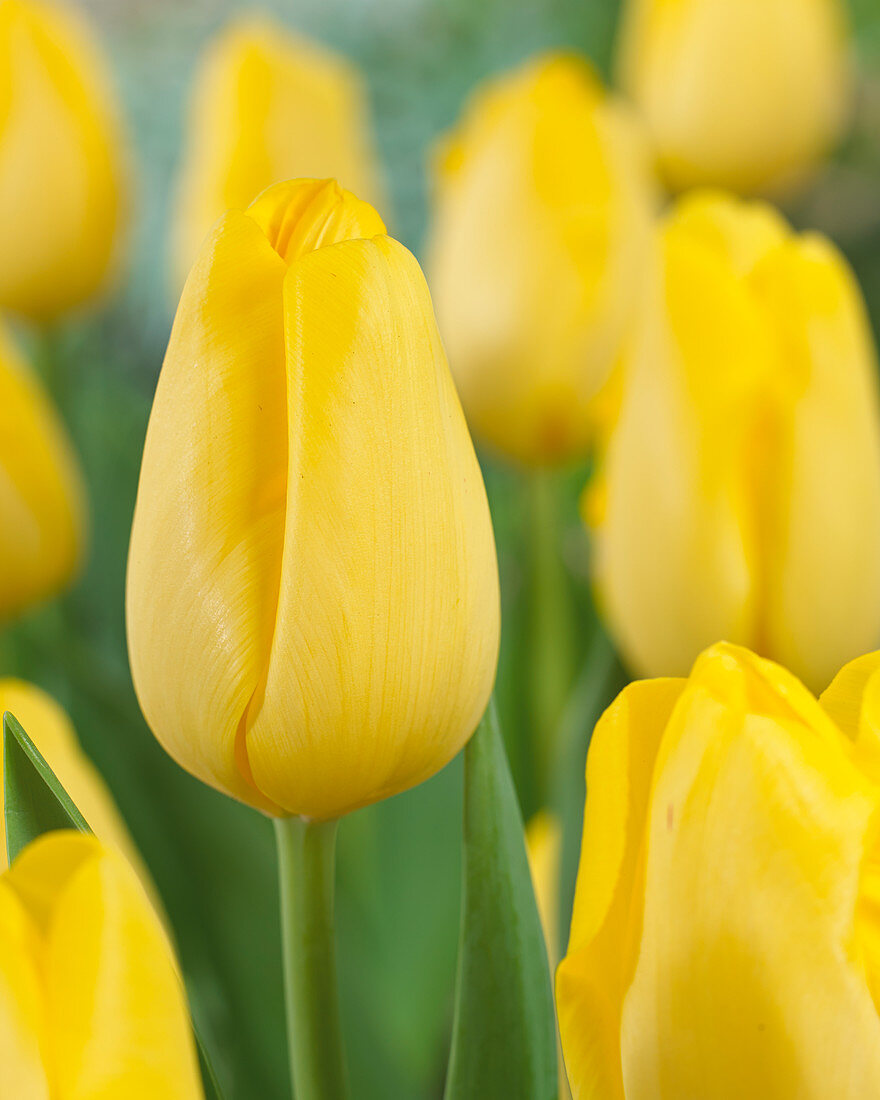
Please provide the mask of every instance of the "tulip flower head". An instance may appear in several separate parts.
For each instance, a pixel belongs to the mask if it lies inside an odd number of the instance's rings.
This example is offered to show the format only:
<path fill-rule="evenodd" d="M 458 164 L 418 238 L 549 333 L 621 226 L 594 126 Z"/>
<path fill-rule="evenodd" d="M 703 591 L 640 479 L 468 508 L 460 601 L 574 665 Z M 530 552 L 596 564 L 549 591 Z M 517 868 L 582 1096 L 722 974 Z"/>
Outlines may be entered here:
<path fill-rule="evenodd" d="M 389 236 L 375 210 L 329 181 L 300 180 L 271 187 L 244 212 L 227 213 L 212 232 L 184 288 L 155 399 L 146 441 L 129 558 L 127 612 L 130 660 L 140 704 L 156 736 L 176 760 L 204 781 L 270 813 L 327 820 L 416 784 L 444 766 L 471 735 L 488 701 L 495 672 L 499 629 L 497 562 L 484 486 L 440 342 L 425 280 L 412 254 Z"/>
<path fill-rule="evenodd" d="M 750 1095 L 766 1100 L 856 1100 L 880 1094 L 880 906 L 880 766 L 880 653 L 858 659 L 844 669 L 818 701 L 785 669 L 735 646 L 720 643 L 701 655 L 688 678 L 637 682 L 625 689 L 597 725 L 589 753 L 584 831 L 570 944 L 557 976 L 557 1005 L 566 1065 L 575 1100 L 737 1100 Z"/>
<path fill-rule="evenodd" d="M 86 302 L 103 289 L 115 261 L 126 195 L 125 157 L 118 109 L 104 61 L 83 20 L 72 7 L 42 0 L 0 0 L 0 273 L 0 307 L 43 323 Z"/>
<path fill-rule="evenodd" d="M 85 517 L 84 491 L 76 458 L 62 425 L 41 386 L 22 359 L 7 332 L 0 323 L 0 619 L 4 621 L 31 604 L 55 593 L 69 581 L 80 563 L 84 539 Z"/>
<path fill-rule="evenodd" d="M 620 73 L 623 86 L 643 114 L 659 154 L 665 178 L 673 187 L 722 186 L 743 193 L 788 191 L 812 171 L 841 134 L 849 112 L 850 90 L 845 5 L 839 0 L 627 0 L 621 34 Z"/>
<path fill-rule="evenodd" d="M 574 55 L 550 54 L 482 88 L 469 105 L 457 129 L 447 138 L 438 159 L 430 268 L 440 326 L 465 411 L 475 434 L 502 454 L 526 464 L 555 464 L 585 456 L 595 433 L 596 399 L 614 368 L 629 326 L 650 233 L 654 194 L 646 143 L 629 110 L 605 92 L 588 64 Z"/>
<path fill-rule="evenodd" d="M 170 944 L 137 877 L 118 853 L 85 834 L 64 831 L 46 834 L 30 844 L 0 878 L 0 1094 L 13 1100 L 94 1100 L 115 1097 L 131 1100 L 202 1100 L 203 1096 L 184 991 Z"/>
<path fill-rule="evenodd" d="M 228 209 L 243 209 L 271 184 L 299 177 L 336 178 L 347 188 L 371 203 L 382 206 L 380 174 L 370 131 L 366 94 L 357 70 L 342 57 L 293 33 L 267 17 L 250 15 L 233 20 L 210 44 L 200 63 L 195 80 L 178 195 L 174 245 L 174 267 L 181 286 L 212 224 Z"/>
<path fill-rule="evenodd" d="M 680 201 L 660 230 L 659 266 L 627 367 L 621 407 L 603 458 L 601 474 L 587 497 L 587 516 L 594 529 L 596 582 L 605 617 L 627 661 L 642 675 L 683 674 L 703 648 L 724 636 L 788 665 L 813 688 L 826 683 L 837 667 L 880 642 L 880 430 L 875 351 L 859 288 L 845 260 L 830 242 L 816 234 L 795 235 L 772 209 L 705 192 Z"/>
<path fill-rule="evenodd" d="M 124 822 L 102 777 L 83 752 L 69 717 L 54 699 L 36 686 L 15 678 L 1 678 L 0 683 L 0 717 L 7 711 L 17 718 L 95 834 L 106 844 L 119 850 L 150 888 L 149 879 Z M 0 813 L 0 871 L 7 868 L 5 817 Z M 2 781 L 3 766 L 0 760 L 0 785 Z"/>

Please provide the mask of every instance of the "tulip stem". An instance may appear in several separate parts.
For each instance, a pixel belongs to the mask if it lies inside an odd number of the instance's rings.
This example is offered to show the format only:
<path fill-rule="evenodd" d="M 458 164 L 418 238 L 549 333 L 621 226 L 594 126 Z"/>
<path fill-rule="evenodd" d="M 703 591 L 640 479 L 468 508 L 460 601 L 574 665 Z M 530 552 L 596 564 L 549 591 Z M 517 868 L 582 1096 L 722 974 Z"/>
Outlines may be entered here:
<path fill-rule="evenodd" d="M 60 361 L 60 345 L 58 330 L 48 324 L 37 333 L 34 355 L 34 366 L 65 422 L 70 414 L 67 407 L 68 395 L 63 367 Z"/>
<path fill-rule="evenodd" d="M 572 678 L 572 637 L 571 598 L 560 544 L 562 532 L 561 499 L 565 479 L 555 471 L 536 470 L 529 474 L 528 516 L 530 545 L 530 702 L 533 755 L 535 765 L 538 805 L 545 805 L 549 796 L 556 751 L 557 732 L 566 706 Z"/>
<path fill-rule="evenodd" d="M 295 1100 L 343 1100 L 348 1096 L 337 983 L 334 920 L 335 856 L 338 822 L 312 823 L 293 817 L 275 821 L 280 879 L 282 932 L 289 1055 Z"/>

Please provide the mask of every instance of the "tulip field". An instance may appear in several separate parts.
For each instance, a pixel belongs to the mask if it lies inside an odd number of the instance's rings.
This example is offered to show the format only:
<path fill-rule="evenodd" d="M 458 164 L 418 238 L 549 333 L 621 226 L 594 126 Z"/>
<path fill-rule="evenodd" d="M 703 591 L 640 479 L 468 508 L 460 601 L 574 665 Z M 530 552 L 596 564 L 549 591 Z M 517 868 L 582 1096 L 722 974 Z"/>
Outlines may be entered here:
<path fill-rule="evenodd" d="M 0 1100 L 866 1100 L 880 1088 L 880 0 L 187 0 L 0 0 L 0 839 Z"/>

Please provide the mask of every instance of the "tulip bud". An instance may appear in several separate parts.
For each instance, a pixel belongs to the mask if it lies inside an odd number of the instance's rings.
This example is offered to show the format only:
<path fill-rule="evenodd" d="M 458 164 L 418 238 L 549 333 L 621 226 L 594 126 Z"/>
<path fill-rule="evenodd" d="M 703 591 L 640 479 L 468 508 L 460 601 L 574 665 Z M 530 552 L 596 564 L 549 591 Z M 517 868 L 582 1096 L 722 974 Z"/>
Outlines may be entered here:
<path fill-rule="evenodd" d="M 0 1095 L 27 1100 L 110 1097 L 203 1100 L 185 996 L 170 944 L 136 876 L 119 855 L 92 836 L 64 831 L 46 834 L 29 845 L 0 880 Z"/>
<path fill-rule="evenodd" d="M 270 813 L 327 820 L 410 787 L 439 770 L 470 737 L 486 705 L 495 673 L 499 628 L 498 570 L 484 486 L 439 339 L 427 286 L 413 255 L 387 235 L 376 211 L 330 181 L 301 180 L 271 187 L 245 212 L 230 212 L 215 226 L 183 290 L 147 433 L 129 560 L 127 612 L 131 669 L 142 709 L 156 736 L 180 764 L 206 782 Z"/>
<path fill-rule="evenodd" d="M 447 140 L 438 159 L 430 269 L 439 322 L 462 401 L 474 433 L 503 454 L 530 465 L 561 462 L 584 456 L 594 435 L 595 399 L 614 367 L 630 321 L 653 212 L 653 192 L 646 146 L 634 121 L 623 105 L 605 93 L 588 64 L 574 55 L 546 55 L 483 88 L 472 101 L 456 131 Z"/>
<path fill-rule="evenodd" d="M 0 147 L 0 307 L 42 322 L 87 301 L 102 289 L 115 256 L 125 192 L 121 127 L 104 60 L 80 16 L 72 8 L 39 0 L 0 0 L 0 71 L 3 81 Z"/>
<path fill-rule="evenodd" d="M 203 56 L 195 80 L 178 195 L 173 247 L 175 271 L 181 286 L 210 228 L 227 209 L 244 210 L 268 185 L 298 177 L 336 178 L 347 188 L 376 205 L 382 204 L 378 162 L 370 133 L 366 93 L 357 70 L 342 57 L 290 32 L 269 18 L 250 15 L 233 20 L 212 42 Z"/>
<path fill-rule="evenodd" d="M 726 637 L 785 663 L 811 686 L 823 684 L 844 661 L 876 645 L 880 636 L 880 431 L 875 352 L 860 292 L 848 265 L 831 243 L 816 234 L 794 235 L 777 213 L 710 193 L 684 199 L 667 219 L 660 233 L 659 268 L 627 369 L 621 408 L 587 510 L 596 536 L 596 578 L 605 616 L 625 657 L 641 675 L 682 674 L 705 645 Z"/>
<path fill-rule="evenodd" d="M 619 69 L 622 84 L 642 112 L 655 143 L 666 179 L 675 189 L 701 185 L 724 186 L 744 193 L 788 190 L 812 170 L 839 137 L 847 119 L 850 96 L 846 18 L 841 0 L 630 0 L 624 9 Z"/>
<path fill-rule="evenodd" d="M 720 643 L 702 654 L 687 680 L 656 680 L 631 684 L 601 718 L 590 745 L 583 841 L 570 942 L 557 976 L 557 1006 L 566 1064 L 575 1100 L 643 1100 L 656 1098 L 854 1100 L 880 1095 L 880 880 L 876 829 L 880 814 L 878 696 L 880 653 L 853 663 L 818 701 L 786 670 L 735 646 Z"/>
<path fill-rule="evenodd" d="M 84 537 L 84 494 L 76 459 L 59 419 L 40 386 L 18 354 L 5 330 L 0 324 L 0 620 L 4 620 L 34 602 L 52 594 L 68 582 L 79 563 Z"/>
<path fill-rule="evenodd" d="M 142 864 L 126 826 L 102 777 L 83 752 L 67 713 L 50 696 L 34 685 L 12 678 L 1 678 L 0 683 L 0 716 L 8 711 L 19 721 L 95 834 L 106 844 L 119 850 L 136 870 L 150 890 L 149 876 Z M 0 871 L 7 868 L 5 816 L 0 812 Z M 2 787 L 3 766 L 0 759 L 0 787 Z"/>

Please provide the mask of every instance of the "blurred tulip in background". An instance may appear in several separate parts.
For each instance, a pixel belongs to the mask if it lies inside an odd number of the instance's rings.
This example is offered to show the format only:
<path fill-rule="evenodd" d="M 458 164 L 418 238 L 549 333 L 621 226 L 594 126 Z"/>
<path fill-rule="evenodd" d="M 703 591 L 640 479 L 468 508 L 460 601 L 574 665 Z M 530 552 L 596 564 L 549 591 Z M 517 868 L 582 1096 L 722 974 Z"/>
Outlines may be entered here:
<path fill-rule="evenodd" d="M 89 301 L 104 288 L 116 260 L 126 203 L 127 181 L 126 151 L 116 98 L 103 56 L 78 10 L 64 4 L 37 0 L 0 0 L 0 277 L 0 307 L 42 323 Z"/>
<path fill-rule="evenodd" d="M 595 571 L 601 608 L 625 659 L 641 675 L 684 674 L 702 648 L 723 637 L 787 664 L 812 687 L 821 687 L 842 664 L 880 641 L 880 430 L 875 351 L 861 293 L 847 263 L 831 242 L 816 234 L 796 235 L 770 207 L 744 204 L 720 194 L 700 193 L 681 200 L 660 229 L 659 267 L 627 368 L 622 403 L 598 476 L 585 500 L 596 543 Z"/>
<path fill-rule="evenodd" d="M 88 835 L 54 831 L 31 843 L 0 879 L 0 1092 L 11 1100 L 91 1100 L 124 1096 L 128 1100 L 199 1100 L 203 1097 L 185 997 L 170 943 L 138 879 L 119 854 Z"/>
<path fill-rule="evenodd" d="M 880 864 L 876 833 L 880 812 L 880 653 L 846 666 L 819 702 L 785 669 L 735 646 L 716 645 L 699 657 L 688 679 L 638 682 L 625 689 L 599 723 L 589 752 L 584 832 L 571 939 L 557 978 L 557 1004 L 566 1062 L 574 1100 L 680 1100 L 734 1100 L 751 1095 L 767 1100 L 857 1100 L 880 1093 L 880 926 Z"/>
<path fill-rule="evenodd" d="M 78 464 L 64 429 L 45 392 L 0 323 L 0 619 L 7 619 L 31 604 L 53 594 L 68 583 L 80 563 L 85 534 L 84 495 Z"/>
<path fill-rule="evenodd" d="M 383 203 L 379 164 L 372 140 L 366 92 L 357 70 L 344 58 L 292 32 L 267 17 L 249 15 L 235 18 L 210 44 L 201 58 L 193 90 L 178 191 L 174 244 L 174 269 L 181 286 L 214 222 L 229 209 L 244 210 L 259 193 L 272 184 L 299 177 L 336 178 L 344 187 L 382 209 Z"/>
<path fill-rule="evenodd" d="M 444 766 L 471 736 L 489 699 L 495 672 L 499 632 L 498 578 L 492 529 L 482 478 L 443 353 L 426 284 L 415 258 L 390 236 L 374 209 L 330 181 L 301 180 L 269 188 L 246 212 L 230 212 L 215 226 L 185 286 L 157 390 L 146 442 L 129 558 L 127 613 L 130 658 L 137 695 L 153 731 L 178 762 L 206 782 L 272 814 L 329 819 L 413 786 Z"/>
<path fill-rule="evenodd" d="M 657 150 L 666 181 L 675 189 L 701 185 L 723 186 L 742 193 L 784 191 L 798 184 L 818 165 L 840 136 L 849 114 L 852 91 L 845 6 L 842 0 L 629 0 L 625 3 L 620 43 L 619 73 L 623 87 L 643 114 Z"/>
<path fill-rule="evenodd" d="M 606 93 L 589 64 L 575 54 L 547 54 L 482 87 L 470 101 L 457 128 L 445 139 L 436 161 L 435 199 L 428 265 L 440 327 L 465 411 L 475 436 L 505 455 L 526 464 L 554 464 L 585 457 L 595 432 L 595 400 L 615 367 L 633 314 L 653 209 L 653 189 L 646 144 L 634 117 L 621 102 Z"/>

